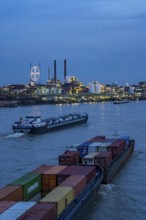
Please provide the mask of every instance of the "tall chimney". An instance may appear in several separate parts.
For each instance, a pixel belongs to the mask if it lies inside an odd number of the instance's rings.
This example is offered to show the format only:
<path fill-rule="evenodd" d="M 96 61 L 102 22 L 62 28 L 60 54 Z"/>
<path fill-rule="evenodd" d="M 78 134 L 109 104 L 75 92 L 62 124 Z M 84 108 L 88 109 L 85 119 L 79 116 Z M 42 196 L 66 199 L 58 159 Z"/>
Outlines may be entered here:
<path fill-rule="evenodd" d="M 54 60 L 54 80 L 56 84 L 56 60 Z"/>
<path fill-rule="evenodd" d="M 67 73 L 67 72 L 66 59 L 64 59 L 64 81 L 66 79 Z"/>

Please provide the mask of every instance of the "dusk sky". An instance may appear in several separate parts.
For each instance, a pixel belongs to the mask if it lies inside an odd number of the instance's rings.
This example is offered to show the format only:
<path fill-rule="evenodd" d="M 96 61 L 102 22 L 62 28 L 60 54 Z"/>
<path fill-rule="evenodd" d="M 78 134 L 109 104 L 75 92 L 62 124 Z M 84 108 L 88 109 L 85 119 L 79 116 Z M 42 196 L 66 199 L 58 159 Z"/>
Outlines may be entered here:
<path fill-rule="evenodd" d="M 41 83 L 46 83 L 48 76 L 48 68 L 49 66 L 51 78 L 53 75 L 53 64 L 55 59 L 57 63 L 57 78 L 63 81 L 64 63 L 65 58 L 67 61 L 67 75 L 75 75 L 83 84 L 96 80 L 100 83 L 113 83 L 117 82 L 120 85 L 126 85 L 127 81 L 130 85 L 137 84 L 141 81 L 146 81 L 146 0 L 76 0 L 72 1 L 68 0 L 0 0 L 0 86 L 11 84 L 27 84 L 31 78 L 29 72 L 30 64 L 35 65 L 41 64 Z"/>

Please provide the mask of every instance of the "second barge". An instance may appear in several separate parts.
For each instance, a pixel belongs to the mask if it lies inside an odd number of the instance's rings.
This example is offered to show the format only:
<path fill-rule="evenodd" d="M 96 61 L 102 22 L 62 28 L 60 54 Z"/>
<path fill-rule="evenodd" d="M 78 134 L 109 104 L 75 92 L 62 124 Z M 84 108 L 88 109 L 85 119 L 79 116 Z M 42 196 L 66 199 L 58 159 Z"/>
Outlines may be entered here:
<path fill-rule="evenodd" d="M 47 119 L 41 119 L 41 116 L 35 116 L 27 115 L 24 121 L 23 122 L 22 116 L 19 121 L 13 123 L 12 128 L 15 133 L 24 133 L 39 134 L 48 132 L 52 130 L 61 129 L 65 128 L 66 127 L 72 126 L 84 123 L 86 123 L 88 119 L 88 114 L 84 113 L 85 114 L 75 113 L 74 114 L 70 114 L 57 117 L 45 118 Z"/>

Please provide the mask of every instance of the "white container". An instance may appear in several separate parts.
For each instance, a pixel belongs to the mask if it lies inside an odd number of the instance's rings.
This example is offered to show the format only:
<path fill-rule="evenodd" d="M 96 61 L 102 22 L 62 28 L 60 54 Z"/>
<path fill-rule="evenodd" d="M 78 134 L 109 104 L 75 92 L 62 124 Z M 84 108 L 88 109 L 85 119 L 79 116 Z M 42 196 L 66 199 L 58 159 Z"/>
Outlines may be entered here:
<path fill-rule="evenodd" d="M 82 158 L 82 164 L 85 165 L 94 165 L 94 161 L 95 155 L 96 157 L 99 153 L 100 152 L 96 152 L 88 154 L 86 156 Z"/>

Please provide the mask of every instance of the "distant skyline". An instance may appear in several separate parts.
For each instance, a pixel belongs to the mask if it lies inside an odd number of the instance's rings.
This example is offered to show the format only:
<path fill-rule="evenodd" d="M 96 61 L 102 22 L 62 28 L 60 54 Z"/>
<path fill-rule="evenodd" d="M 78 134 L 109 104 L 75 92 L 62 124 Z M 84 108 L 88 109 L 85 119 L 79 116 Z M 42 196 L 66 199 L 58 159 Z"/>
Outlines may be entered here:
<path fill-rule="evenodd" d="M 130 85 L 137 84 L 141 81 L 146 81 L 146 0 L 76 0 L 72 1 L 62 0 L 1 0 L 0 7 L 0 86 L 11 84 L 27 84 L 30 79 L 30 64 L 35 65 L 41 64 L 41 83 L 46 83 L 48 76 L 48 66 L 50 70 L 50 76 L 53 77 L 54 69 L 53 70 L 54 59 L 57 63 L 57 78 L 63 81 L 64 69 L 64 59 L 67 59 L 67 75 L 75 75 L 79 80 L 85 84 L 92 81 L 96 80 L 100 83 L 113 83 L 117 82 L 120 85 L 126 85 L 127 81 Z"/>

